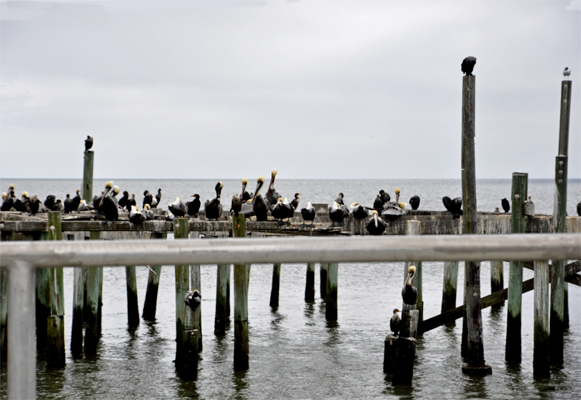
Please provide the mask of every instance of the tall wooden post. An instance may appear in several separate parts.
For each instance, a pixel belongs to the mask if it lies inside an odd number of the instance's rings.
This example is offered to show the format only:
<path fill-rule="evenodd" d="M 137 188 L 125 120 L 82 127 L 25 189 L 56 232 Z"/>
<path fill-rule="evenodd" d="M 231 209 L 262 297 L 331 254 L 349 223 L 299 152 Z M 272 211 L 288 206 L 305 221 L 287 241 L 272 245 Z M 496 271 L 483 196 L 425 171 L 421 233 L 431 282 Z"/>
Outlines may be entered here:
<path fill-rule="evenodd" d="M 184 311 L 185 305 L 184 300 L 189 289 L 189 265 L 175 265 L 175 280 L 176 332 L 176 365 L 181 365 L 181 358 L 183 354 L 182 350 L 184 326 Z M 174 219 L 174 238 L 177 240 L 188 238 L 189 230 L 188 220 L 182 217 Z"/>
<path fill-rule="evenodd" d="M 0 360 L 4 360 L 7 353 L 7 272 L 5 268 L 0 268 Z"/>
<path fill-rule="evenodd" d="M 410 309 L 406 307 L 402 312 L 402 318 L 400 322 L 400 332 L 397 341 L 397 347 L 393 372 L 392 383 L 395 385 L 411 385 L 413 378 L 413 371 L 416 348 L 416 340 L 419 314 L 418 310 Z"/>
<path fill-rule="evenodd" d="M 82 197 L 89 205 L 92 200 L 93 196 L 93 174 L 94 156 L 94 152 L 89 150 L 84 152 L 84 167 L 83 180 Z"/>
<path fill-rule="evenodd" d="M 148 281 L 142 316 L 143 320 L 151 321 L 155 320 L 157 299 L 160 278 L 161 272 L 161 265 L 155 265 L 150 267 L 151 269 L 148 276 Z M 167 233 L 155 233 L 152 238 L 159 239 L 167 239 Z"/>
<path fill-rule="evenodd" d="M 521 327 L 522 291 L 523 261 L 510 261 L 508 296 L 507 332 L 506 340 L 505 361 L 512 363 L 520 363 L 522 357 L 521 348 Z M 523 213 L 523 204 L 527 198 L 528 182 L 528 174 L 524 173 L 513 173 L 512 180 L 511 207 L 511 233 L 525 233 L 525 217 Z"/>
<path fill-rule="evenodd" d="M 504 289 L 503 266 L 503 261 L 490 261 L 491 279 L 491 294 L 496 292 Z M 498 308 L 504 304 L 504 300 L 492 306 L 494 308 Z"/>
<path fill-rule="evenodd" d="M 84 294 L 84 284 L 83 267 L 74 267 L 73 278 L 73 309 L 72 316 L 71 339 L 70 349 L 72 355 L 76 358 L 82 356 L 83 348 L 83 316 Z M 67 240 L 74 240 L 74 235 L 69 235 Z"/>
<path fill-rule="evenodd" d="M 229 316 L 227 312 L 227 304 L 228 298 L 227 294 L 229 286 L 228 283 L 230 279 L 230 265 L 218 265 L 217 268 L 216 302 L 215 315 L 215 322 L 214 333 L 222 337 L 225 333 L 226 327 L 229 320 Z"/>
<path fill-rule="evenodd" d="M 553 219 L 553 225 L 556 233 L 566 233 L 566 216 L 568 165 L 568 145 L 572 82 L 564 79 L 561 86 L 561 101 L 558 156 L 556 157 L 555 178 L 555 189 Z M 553 265 L 551 277 L 551 304 L 550 327 L 550 361 L 552 365 L 559 366 L 563 365 L 563 335 L 565 328 L 565 293 L 564 270 L 565 260 L 553 260 Z"/>
<path fill-rule="evenodd" d="M 127 302 L 128 324 L 129 327 L 134 328 L 138 326 L 140 321 L 138 306 L 138 297 L 136 279 L 136 266 L 126 266 L 126 284 Z"/>
<path fill-rule="evenodd" d="M 47 367 L 56 368 L 64 367 L 66 363 L 65 353 L 64 316 L 64 290 L 63 267 L 49 269 L 50 277 L 50 288 L 51 314 L 48 318 L 47 323 Z M 48 212 L 48 239 L 53 241 L 62 240 L 61 217 L 60 212 L 51 212 Z"/>
<path fill-rule="evenodd" d="M 305 295 L 305 302 L 315 302 L 315 263 L 308 263 L 307 266 L 306 278 Z"/>
<path fill-rule="evenodd" d="M 329 263 L 328 266 L 327 282 L 326 291 L 326 307 L 325 314 L 326 320 L 332 322 L 337 321 L 338 317 L 338 263 Z"/>
<path fill-rule="evenodd" d="M 234 370 L 247 370 L 249 367 L 249 349 L 248 326 L 248 278 L 249 266 L 242 264 L 240 265 L 234 265 L 234 309 L 235 333 L 234 356 Z M 246 237 L 245 216 L 241 214 L 232 216 L 233 236 L 242 238 Z"/>
<path fill-rule="evenodd" d="M 99 308 L 99 298 L 100 276 L 102 273 L 102 267 L 88 267 L 86 273 L 86 302 L 84 306 L 85 310 L 84 316 L 85 318 L 85 325 L 84 348 L 85 355 L 90 357 L 96 355 L 96 350 L 100 335 L 100 326 L 98 310 Z M 97 240 L 101 239 L 101 231 L 94 231 L 90 233 L 90 240 Z"/>
<path fill-rule="evenodd" d="M 464 212 L 463 223 L 463 234 L 478 234 L 478 223 L 476 192 L 475 151 L 475 75 L 467 75 L 463 77 L 462 114 L 462 188 Z M 468 364 L 462 367 L 464 373 L 481 375 L 491 373 L 491 367 L 485 365 L 482 326 L 480 280 L 480 261 L 465 261 L 465 280 L 464 303 L 465 307 L 463 323 L 465 330 L 463 337 L 465 344 L 465 357 Z"/>
<path fill-rule="evenodd" d="M 48 317 L 52 314 L 51 305 L 51 300 L 50 296 L 51 290 L 51 270 L 47 268 L 39 268 L 35 270 L 36 278 L 36 354 L 38 359 L 45 359 L 46 355 L 47 341 L 47 327 Z M 49 238 L 48 233 L 40 236 L 39 238 L 45 240 Z M 36 236 L 33 240 L 37 240 Z"/>
<path fill-rule="evenodd" d="M 326 289 L 327 291 L 327 285 L 328 267 L 328 263 L 320 263 L 320 298 L 325 299 L 326 299 L 327 294 Z"/>
<path fill-rule="evenodd" d="M 270 307 L 274 308 L 278 308 L 279 304 L 280 277 L 281 269 L 281 265 L 281 263 L 273 264 L 273 269 L 272 282 L 270 300 Z"/>
<path fill-rule="evenodd" d="M 441 311 L 442 313 L 448 310 L 454 309 L 456 306 L 457 286 L 458 278 L 458 261 L 451 262 L 444 262 L 444 275 L 443 290 Z"/>
<path fill-rule="evenodd" d="M 419 312 L 419 323 L 423 322 L 423 305 L 422 282 L 422 262 L 416 262 L 412 263 L 410 262 L 404 262 L 404 278 L 403 283 L 404 285 L 408 274 L 409 267 L 415 264 L 416 270 L 413 284 L 417 289 L 417 297 L 416 308 Z M 416 220 L 408 220 L 407 223 L 407 235 L 421 235 L 421 222 Z M 406 307 L 402 304 L 402 310 Z"/>
<path fill-rule="evenodd" d="M 200 353 L 203 349 L 202 336 L 202 308 L 201 304 L 197 308 L 193 310 L 193 314 L 192 329 L 196 330 L 196 337 L 198 341 L 197 349 Z M 202 297 L 201 270 L 199 264 L 191 264 L 190 267 L 190 291 L 198 290 L 198 291 Z M 191 232 L 190 239 L 199 239 L 199 232 Z"/>
<path fill-rule="evenodd" d="M 550 367 L 549 348 L 550 346 L 549 333 L 549 266 L 548 261 L 535 261 L 534 266 L 534 342 L 533 365 L 534 377 L 546 377 L 550 376 Z"/>

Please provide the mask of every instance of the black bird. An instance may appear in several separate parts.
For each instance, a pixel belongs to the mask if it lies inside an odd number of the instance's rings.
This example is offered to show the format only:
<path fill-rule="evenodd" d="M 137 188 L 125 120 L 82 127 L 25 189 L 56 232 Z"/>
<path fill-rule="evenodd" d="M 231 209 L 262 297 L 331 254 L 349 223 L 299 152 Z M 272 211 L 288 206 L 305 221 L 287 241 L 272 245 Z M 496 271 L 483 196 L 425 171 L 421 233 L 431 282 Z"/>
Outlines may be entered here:
<path fill-rule="evenodd" d="M 186 203 L 186 204 L 188 208 L 188 214 L 191 216 L 197 217 L 199 212 L 200 206 L 201 206 L 200 195 L 198 194 L 193 194 L 195 195 L 191 196 L 195 198 L 191 201 Z"/>
<path fill-rule="evenodd" d="M 223 208 L 220 202 L 222 188 L 224 186 L 222 182 L 218 182 L 215 187 L 216 194 L 216 198 L 206 201 L 205 206 L 206 219 L 214 219 L 218 220 L 221 217 Z"/>
<path fill-rule="evenodd" d="M 385 202 L 381 200 L 381 195 L 378 194 L 375 200 L 374 199 L 373 208 L 376 210 L 383 210 L 383 209 Z"/>
<path fill-rule="evenodd" d="M 476 63 L 476 58 L 471 56 L 465 58 L 462 62 L 461 67 L 462 72 L 467 75 L 472 75 L 473 69 Z"/>
<path fill-rule="evenodd" d="M 184 300 L 185 304 L 191 308 L 191 309 L 195 309 L 196 308 L 200 305 L 201 301 L 201 295 L 197 289 L 196 289 L 192 291 L 188 291 Z"/>
<path fill-rule="evenodd" d="M 257 184 L 254 195 L 253 199 L 251 201 L 253 204 L 253 211 L 256 217 L 256 221 L 266 221 L 267 219 L 268 211 L 270 207 L 268 200 L 264 199 L 259 192 L 263 185 L 265 180 L 264 177 L 259 177 L 257 180 Z"/>
<path fill-rule="evenodd" d="M 303 218 L 303 226 L 305 225 L 304 221 L 311 221 L 311 225 L 314 225 L 314 221 L 316 214 L 316 210 L 314 206 L 309 202 L 307 202 L 307 205 L 303 208 L 301 210 L 301 214 Z"/>
<path fill-rule="evenodd" d="M 411 306 L 416 304 L 417 298 L 417 289 L 412 284 L 414 276 L 415 276 L 416 268 L 415 266 L 411 265 L 408 270 L 408 274 L 404 286 L 402 290 L 402 298 L 404 303 Z"/>
<path fill-rule="evenodd" d="M 7 193 L 3 193 L 2 195 L 3 199 L 3 203 L 0 209 L 2 211 L 9 211 L 14 208 L 15 210 L 15 202 L 16 198 L 14 197 L 10 197 Z"/>
<path fill-rule="evenodd" d="M 147 190 L 145 190 L 144 193 L 144 197 L 142 206 L 144 207 L 147 203 L 148 204 L 151 206 L 152 206 L 153 199 L 153 195 Z"/>
<path fill-rule="evenodd" d="M 87 136 L 87 138 L 85 140 L 85 151 L 87 151 L 91 149 L 93 145 L 93 138 L 91 136 Z"/>
<path fill-rule="evenodd" d="M 373 209 L 372 213 L 372 217 L 366 222 L 365 227 L 367 231 L 368 231 L 370 235 L 381 235 L 385 230 L 387 225 L 385 221 L 378 216 L 378 211 Z"/>
<path fill-rule="evenodd" d="M 31 196 L 29 200 L 29 205 L 30 215 L 34 215 L 38 213 L 45 213 L 48 211 L 47 209 L 38 198 L 36 194 L 32 196 Z"/>
<path fill-rule="evenodd" d="M 57 199 L 57 200 L 51 209 L 53 211 L 57 211 L 62 212 L 64 211 L 64 207 L 63 202 L 59 199 Z"/>
<path fill-rule="evenodd" d="M 54 195 L 47 195 L 47 196 L 44 202 L 45 207 L 49 209 L 52 209 L 56 201 L 56 196 Z"/>
<path fill-rule="evenodd" d="M 447 196 L 446 196 L 442 198 L 443 203 L 447 211 L 451 212 L 453 215 L 453 219 L 459 218 L 460 215 L 464 215 L 462 209 L 461 211 L 462 199 L 458 197 L 453 200 L 451 199 Z"/>
<path fill-rule="evenodd" d="M 413 211 L 418 209 L 420 204 L 420 200 L 419 196 L 415 195 L 410 198 L 409 203 L 411 206 Z"/>
<path fill-rule="evenodd" d="M 340 192 L 335 200 L 335 202 L 336 202 L 340 205 L 344 205 L 344 200 L 343 202 L 344 196 L 345 195 L 341 192 Z"/>
<path fill-rule="evenodd" d="M 162 190 L 163 189 L 159 188 L 157 194 L 155 196 L 156 202 L 155 206 L 159 205 L 162 197 Z"/>
<path fill-rule="evenodd" d="M 510 206 L 509 201 L 505 198 L 504 197 L 501 201 L 502 207 L 505 213 L 508 213 L 510 210 Z"/>
<path fill-rule="evenodd" d="M 131 206 L 131 210 L 129 212 L 129 221 L 134 224 L 139 224 L 143 223 L 146 219 L 145 215 L 143 215 L 143 213 L 138 210 L 136 206 Z"/>
<path fill-rule="evenodd" d="M 132 194 L 132 196 L 127 202 L 126 208 L 129 210 L 132 208 L 130 207 L 134 205 L 136 206 L 135 194 Z"/>
<path fill-rule="evenodd" d="M 355 202 L 351 204 L 351 211 L 354 218 L 360 220 L 365 218 L 369 215 L 368 210 L 366 207 L 356 202 Z"/>
<path fill-rule="evenodd" d="M 336 200 L 333 205 L 328 209 L 329 217 L 333 222 L 333 227 L 335 223 L 335 222 L 340 223 L 342 223 L 345 217 L 349 215 L 349 211 L 346 206 L 342 205 L 340 205 Z"/>
<path fill-rule="evenodd" d="M 576 207 L 577 212 L 578 216 L 581 216 L 581 202 L 579 202 Z"/>
<path fill-rule="evenodd" d="M 93 205 L 95 210 L 104 215 L 107 221 L 118 221 L 118 206 L 116 200 L 110 196 L 113 190 L 113 182 L 110 181 L 106 183 L 104 192 L 100 196 L 96 196 L 93 200 Z"/>
<path fill-rule="evenodd" d="M 124 191 L 123 194 L 123 195 L 118 201 L 118 203 L 119 207 L 127 209 L 129 211 L 131 211 L 131 209 L 127 204 L 129 200 L 129 195 L 128 191 Z"/>
<path fill-rule="evenodd" d="M 10 184 L 9 187 L 7 194 L 7 197 L 10 198 L 16 198 L 15 191 L 15 186 L 14 184 Z"/>
<path fill-rule="evenodd" d="M 269 204 L 269 207 L 274 205 L 277 203 L 278 199 L 282 197 L 276 190 L 274 187 L 275 178 L 277 174 L 277 170 L 273 169 L 271 173 L 271 179 L 268 190 L 265 197 Z"/>
<path fill-rule="evenodd" d="M 176 200 L 172 203 L 168 203 L 168 210 L 176 217 L 183 217 L 188 214 L 188 210 L 186 204 L 182 202 L 180 198 L 176 196 Z"/>
<path fill-rule="evenodd" d="M 290 203 L 291 207 L 292 205 L 293 210 L 297 210 L 300 200 L 299 198 L 300 194 L 301 193 L 295 193 L 294 198 Z"/>
<path fill-rule="evenodd" d="M 389 202 L 391 200 L 390 197 L 389 193 L 385 192 L 384 190 L 380 190 L 379 193 L 380 198 L 383 203 Z"/>
<path fill-rule="evenodd" d="M 395 336 L 397 336 L 400 330 L 400 318 L 398 314 L 399 310 L 397 308 L 393 310 L 393 314 L 390 320 L 390 328 L 394 335 Z"/>
<path fill-rule="evenodd" d="M 72 210 L 76 211 L 77 210 L 81 200 L 80 191 L 81 190 L 77 190 L 76 192 L 76 196 L 72 199 Z"/>
<path fill-rule="evenodd" d="M 279 198 L 276 204 L 272 208 L 271 212 L 273 217 L 280 220 L 280 224 L 282 225 L 284 219 L 291 219 L 294 215 L 294 210 L 286 198 L 285 199 Z M 288 223 L 290 224 L 290 220 Z"/>

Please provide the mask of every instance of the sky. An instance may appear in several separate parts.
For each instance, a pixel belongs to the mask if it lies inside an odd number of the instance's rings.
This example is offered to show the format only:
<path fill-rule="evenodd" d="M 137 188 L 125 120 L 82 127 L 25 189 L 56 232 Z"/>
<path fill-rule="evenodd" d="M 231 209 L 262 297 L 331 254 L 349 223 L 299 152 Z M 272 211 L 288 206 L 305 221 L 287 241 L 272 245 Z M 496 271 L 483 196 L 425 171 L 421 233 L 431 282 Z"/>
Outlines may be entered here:
<path fill-rule="evenodd" d="M 84 138 L 94 136 L 95 179 L 221 179 L 266 176 L 276 167 L 279 179 L 461 179 L 461 62 L 465 56 L 476 56 L 476 178 L 510 179 L 513 172 L 528 172 L 530 179 L 553 178 L 558 147 L 562 72 L 565 65 L 571 69 L 572 91 L 569 146 L 569 178 L 581 178 L 580 74 L 581 70 L 581 1 L 318 1 L 314 0 L 220 1 L 0 1 L 0 178 L 82 178 Z"/>

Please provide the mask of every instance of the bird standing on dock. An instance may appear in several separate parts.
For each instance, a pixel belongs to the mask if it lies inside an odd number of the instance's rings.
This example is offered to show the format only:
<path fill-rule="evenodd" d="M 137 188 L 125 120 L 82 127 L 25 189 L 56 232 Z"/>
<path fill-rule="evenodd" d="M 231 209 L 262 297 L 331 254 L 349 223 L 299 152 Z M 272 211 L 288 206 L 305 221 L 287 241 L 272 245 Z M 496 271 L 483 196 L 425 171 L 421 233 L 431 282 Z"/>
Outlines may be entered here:
<path fill-rule="evenodd" d="M 188 214 L 188 210 L 187 207 L 178 196 L 176 199 L 173 203 L 169 203 L 168 206 L 168 210 L 176 217 L 183 217 Z"/>
<path fill-rule="evenodd" d="M 248 179 L 246 177 L 242 179 L 242 190 L 241 194 L 242 202 L 244 203 L 251 199 L 252 199 L 252 195 L 248 192 L 247 193 L 246 188 L 248 183 Z"/>
<path fill-rule="evenodd" d="M 161 204 L 162 193 L 162 189 L 160 188 L 159 187 L 157 194 L 155 196 L 156 202 L 156 206 L 160 204 Z"/>
<path fill-rule="evenodd" d="M 288 219 L 287 223 L 290 225 L 290 220 L 294 215 L 294 210 L 290 204 L 287 198 L 279 198 L 277 202 L 271 211 L 273 217 L 280 220 L 279 224 L 283 225 L 282 224 L 284 219 Z"/>
<path fill-rule="evenodd" d="M 263 185 L 264 185 L 265 179 L 264 177 L 259 177 L 257 180 L 257 185 L 255 190 L 254 197 L 250 201 L 253 205 L 253 211 L 256 217 L 256 221 L 266 221 L 267 219 L 268 211 L 270 207 L 268 200 L 264 199 L 259 192 Z"/>
<path fill-rule="evenodd" d="M 578 216 L 581 216 L 581 202 L 579 202 L 576 207 L 577 212 Z"/>
<path fill-rule="evenodd" d="M 335 200 L 335 202 L 336 202 L 340 205 L 344 205 L 344 200 L 343 202 L 344 196 L 345 195 L 341 192 L 340 192 Z"/>
<path fill-rule="evenodd" d="M 328 208 L 329 217 L 332 221 L 334 226 L 336 221 L 338 224 L 343 222 L 345 217 L 349 215 L 349 211 L 347 207 L 344 205 L 339 204 L 336 200 L 332 206 Z"/>
<path fill-rule="evenodd" d="M 77 210 L 81 200 L 80 191 L 81 190 L 76 190 L 76 194 L 74 198 L 72 200 L 72 209 L 76 211 Z"/>
<path fill-rule="evenodd" d="M 462 72 L 467 76 L 472 75 L 473 70 L 476 63 L 476 58 L 472 56 L 470 56 L 465 58 L 462 62 L 461 67 Z"/>
<path fill-rule="evenodd" d="M 124 190 L 123 195 L 118 201 L 118 205 L 123 209 L 128 209 L 126 210 L 131 211 L 131 207 L 128 207 L 127 204 L 129 200 L 129 192 Z"/>
<path fill-rule="evenodd" d="M 397 336 L 400 330 L 400 318 L 398 314 L 399 311 L 400 312 L 397 308 L 393 310 L 393 314 L 390 320 L 390 328 L 393 333 L 394 336 Z"/>
<path fill-rule="evenodd" d="M 63 212 L 64 210 L 64 206 L 61 200 L 59 199 L 57 199 L 57 200 L 51 209 L 52 211 L 56 211 Z"/>
<path fill-rule="evenodd" d="M 510 210 L 510 206 L 509 201 L 505 198 L 504 198 L 501 200 L 501 204 L 503 209 L 505 213 L 508 213 Z"/>
<path fill-rule="evenodd" d="M 95 197 L 93 201 L 93 205 L 95 209 L 99 213 L 104 215 L 107 221 L 118 221 L 118 209 L 117 202 L 110 195 L 113 190 L 114 185 L 112 181 L 108 181 L 105 186 L 105 189 L 101 195 L 102 196 Z"/>
<path fill-rule="evenodd" d="M 413 279 L 415 276 L 416 270 L 415 266 L 411 265 L 408 270 L 408 274 L 402 291 L 402 298 L 404 303 L 411 306 L 415 305 L 417 300 L 417 288 L 413 286 Z"/>
<path fill-rule="evenodd" d="M 191 201 L 186 203 L 186 204 L 188 208 L 188 214 L 195 217 L 198 217 L 199 211 L 201 205 L 200 196 L 199 194 L 193 194 L 195 195 L 191 196 L 195 198 Z"/>
<path fill-rule="evenodd" d="M 380 190 L 379 193 L 380 198 L 383 203 L 389 202 L 391 199 L 389 193 L 383 190 Z"/>
<path fill-rule="evenodd" d="M 291 207 L 292 205 L 293 210 L 297 210 L 298 206 L 300 202 L 299 195 L 300 197 L 300 193 L 295 193 L 294 198 L 290 203 Z"/>
<path fill-rule="evenodd" d="M 44 202 L 45 207 L 47 207 L 50 211 L 54 205 L 56 201 L 56 196 L 54 195 L 47 195 L 47 196 Z"/>
<path fill-rule="evenodd" d="M 87 204 L 85 200 L 83 198 L 80 202 L 78 207 L 76 211 L 79 212 L 81 212 L 90 211 L 94 209 L 92 205 Z"/>
<path fill-rule="evenodd" d="M 129 212 L 129 221 L 134 224 L 139 224 L 143 223 L 146 219 L 145 215 L 144 215 L 138 210 L 136 206 L 131 206 L 131 210 Z"/>
<path fill-rule="evenodd" d="M 198 307 L 201 303 L 201 295 L 197 289 L 192 290 L 194 291 L 188 291 L 184 300 L 185 304 L 188 306 L 192 309 L 194 309 Z"/>
<path fill-rule="evenodd" d="M 418 209 L 420 204 L 420 200 L 419 196 L 415 195 L 410 198 L 409 203 L 411 206 L 413 211 Z"/>
<path fill-rule="evenodd" d="M 275 179 L 277 174 L 277 170 L 273 169 L 271 172 L 271 178 L 268 190 L 266 194 L 266 199 L 268 202 L 269 207 L 271 207 L 275 205 L 278 201 L 278 199 L 282 197 L 276 190 L 274 186 Z"/>
<path fill-rule="evenodd" d="M 1 211 L 10 211 L 11 209 L 15 209 L 15 197 L 11 197 L 6 193 L 2 193 L 3 202 L 1 207 Z"/>
<path fill-rule="evenodd" d="M 221 193 L 223 186 L 224 186 L 222 182 L 218 182 L 215 187 L 216 194 L 216 198 L 206 201 L 205 206 L 206 219 L 213 219 L 217 220 L 221 217 L 223 209 L 220 201 L 221 197 Z"/>
<path fill-rule="evenodd" d="M 143 194 L 144 196 L 142 207 L 143 207 L 147 204 L 149 204 L 151 207 L 152 205 L 153 199 L 153 195 L 147 190 L 145 190 Z"/>
<path fill-rule="evenodd" d="M 36 194 L 32 196 L 31 196 L 29 200 L 29 211 L 31 215 L 34 215 L 38 213 L 46 213 L 48 210 L 40 200 L 39 200 L 37 195 Z"/>
<path fill-rule="evenodd" d="M 307 202 L 307 205 L 303 208 L 301 210 L 301 214 L 303 218 L 303 225 L 301 226 L 306 226 L 305 221 L 311 221 L 311 226 L 315 225 L 314 224 L 314 220 L 316 215 L 316 210 L 314 206 L 309 202 Z"/>
<path fill-rule="evenodd" d="M 369 215 L 367 207 L 364 206 L 356 202 L 352 202 L 354 203 L 351 203 L 351 212 L 354 218 L 359 220 L 364 219 Z"/>
<path fill-rule="evenodd" d="M 73 206 L 73 199 L 71 199 L 70 194 L 66 194 L 66 197 L 64 201 L 64 211 L 65 213 L 69 213 L 76 210 Z M 78 210 L 78 205 L 77 208 Z"/>
<path fill-rule="evenodd" d="M 379 193 L 376 197 L 375 201 L 374 199 L 373 207 L 375 210 L 382 211 L 384 206 L 385 202 L 382 201 L 381 196 Z"/>
<path fill-rule="evenodd" d="M 378 216 L 378 211 L 373 209 L 372 213 L 372 217 L 366 222 L 365 227 L 367 231 L 368 231 L 370 235 L 382 235 L 385 230 L 387 225 L 385 221 Z"/>
<path fill-rule="evenodd" d="M 563 75 L 566 81 L 567 79 L 568 81 L 570 74 L 571 76 L 571 70 L 567 67 L 565 67 L 563 71 Z"/>
<path fill-rule="evenodd" d="M 89 136 L 87 136 L 87 138 L 85 140 L 85 151 L 87 151 L 91 149 L 93 145 L 93 137 Z"/>
<path fill-rule="evenodd" d="M 146 204 L 143 209 L 142 213 L 144 216 L 146 220 L 153 220 L 155 216 L 154 212 L 151 209 L 150 205 L 148 204 Z M 171 214 L 172 216 L 174 215 L 172 214 Z M 134 206 L 133 204 L 132 206 Z"/>
<path fill-rule="evenodd" d="M 135 194 L 132 194 L 132 197 L 127 201 L 127 205 L 126 206 L 129 211 L 131 207 L 131 206 L 135 205 L 136 206 Z"/>
<path fill-rule="evenodd" d="M 464 215 L 462 209 L 461 211 L 462 199 L 458 197 L 453 200 L 449 197 L 445 195 L 442 199 L 444 205 L 447 211 L 448 211 L 453 214 L 453 219 L 457 219 L 460 215 Z"/>
<path fill-rule="evenodd" d="M 399 188 L 395 188 L 396 197 L 395 202 L 385 202 L 381 215 L 386 217 L 390 221 L 394 221 L 406 213 L 404 211 L 405 205 L 403 202 L 399 202 L 399 198 L 401 192 Z"/>

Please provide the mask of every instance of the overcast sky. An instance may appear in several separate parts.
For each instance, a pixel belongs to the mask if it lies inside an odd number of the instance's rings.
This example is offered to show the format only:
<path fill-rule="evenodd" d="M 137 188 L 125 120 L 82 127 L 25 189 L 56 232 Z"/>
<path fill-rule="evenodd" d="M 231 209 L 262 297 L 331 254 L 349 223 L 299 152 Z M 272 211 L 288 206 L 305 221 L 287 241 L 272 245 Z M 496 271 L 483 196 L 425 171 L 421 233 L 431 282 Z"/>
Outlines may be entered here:
<path fill-rule="evenodd" d="M 84 137 L 94 136 L 95 178 L 213 178 L 222 179 L 264 176 L 277 167 L 280 178 L 460 178 L 462 58 L 476 56 L 476 178 L 510 178 L 513 172 L 528 172 L 530 179 L 553 177 L 558 145 L 559 115 L 562 70 L 567 65 L 572 71 L 573 88 L 569 148 L 569 178 L 581 178 L 580 101 L 581 45 L 581 1 L 294 1 L 76 1 L 1 1 L 1 125 L 0 176 L 4 178 L 82 178 Z"/>

